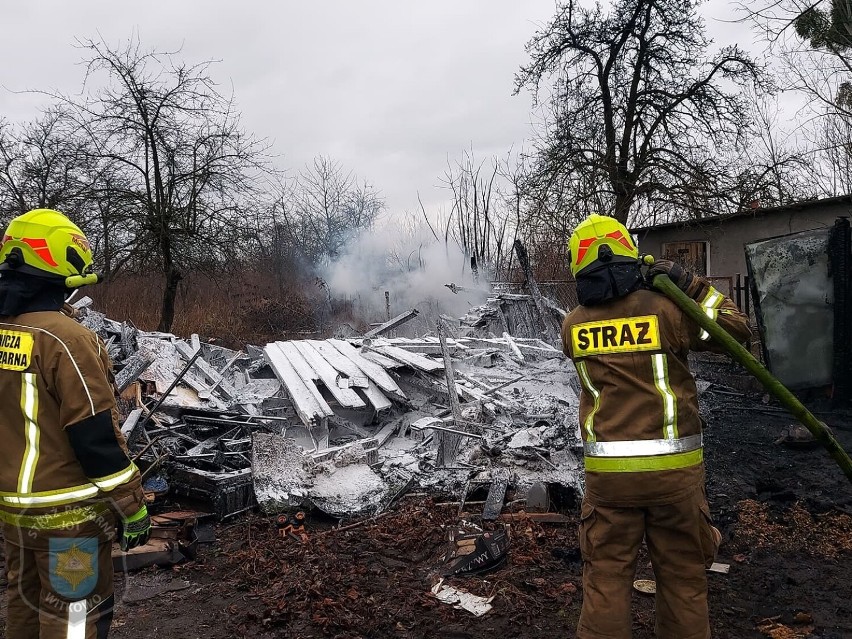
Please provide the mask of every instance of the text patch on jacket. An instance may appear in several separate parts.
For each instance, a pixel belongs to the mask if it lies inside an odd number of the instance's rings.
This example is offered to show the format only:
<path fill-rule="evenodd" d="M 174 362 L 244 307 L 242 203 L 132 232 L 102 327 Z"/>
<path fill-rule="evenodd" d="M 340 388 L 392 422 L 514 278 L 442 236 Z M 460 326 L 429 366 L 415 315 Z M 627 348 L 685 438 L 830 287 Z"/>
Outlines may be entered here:
<path fill-rule="evenodd" d="M 571 334 L 574 357 L 580 357 L 603 354 L 624 353 L 659 350 L 661 345 L 658 320 L 655 315 L 640 316 L 583 323 L 571 326 Z"/>
<path fill-rule="evenodd" d="M 0 369 L 16 371 L 24 371 L 29 367 L 34 343 L 33 335 L 31 333 L 5 330 L 0 330 Z"/>

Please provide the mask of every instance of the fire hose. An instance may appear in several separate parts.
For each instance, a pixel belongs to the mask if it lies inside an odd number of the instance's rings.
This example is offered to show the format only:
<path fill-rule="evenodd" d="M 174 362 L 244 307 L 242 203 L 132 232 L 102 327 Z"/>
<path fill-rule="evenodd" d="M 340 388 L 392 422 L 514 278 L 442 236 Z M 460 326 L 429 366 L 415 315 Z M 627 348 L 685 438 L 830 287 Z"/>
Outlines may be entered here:
<path fill-rule="evenodd" d="M 743 346 L 730 335 L 714 320 L 705 314 L 694 301 L 690 298 L 666 275 L 661 274 L 654 277 L 652 285 L 672 300 L 692 319 L 703 329 L 734 359 L 741 364 L 810 431 L 813 436 L 827 451 L 840 467 L 848 479 L 852 482 L 852 460 L 825 424 L 819 420 L 776 378 Z"/>

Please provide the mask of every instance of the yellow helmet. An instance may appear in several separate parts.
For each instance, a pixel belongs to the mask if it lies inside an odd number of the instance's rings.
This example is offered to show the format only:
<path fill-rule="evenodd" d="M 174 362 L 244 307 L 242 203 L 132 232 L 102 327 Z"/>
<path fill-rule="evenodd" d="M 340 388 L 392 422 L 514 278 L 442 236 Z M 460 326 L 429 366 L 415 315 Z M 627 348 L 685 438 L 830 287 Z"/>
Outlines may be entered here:
<path fill-rule="evenodd" d="M 87 284 L 95 284 L 98 280 L 97 274 L 91 272 L 93 261 L 91 247 L 84 233 L 62 213 L 49 209 L 35 209 L 13 219 L 6 230 L 0 250 L 0 271 L 15 271 L 40 277 L 63 280 L 67 288 L 74 288 Z"/>
<path fill-rule="evenodd" d="M 592 214 L 578 225 L 569 239 L 570 267 L 571 273 L 576 277 L 580 272 L 593 265 L 610 262 L 621 262 L 638 260 L 638 249 L 626 227 L 615 219 L 611 217 L 596 214 Z"/>

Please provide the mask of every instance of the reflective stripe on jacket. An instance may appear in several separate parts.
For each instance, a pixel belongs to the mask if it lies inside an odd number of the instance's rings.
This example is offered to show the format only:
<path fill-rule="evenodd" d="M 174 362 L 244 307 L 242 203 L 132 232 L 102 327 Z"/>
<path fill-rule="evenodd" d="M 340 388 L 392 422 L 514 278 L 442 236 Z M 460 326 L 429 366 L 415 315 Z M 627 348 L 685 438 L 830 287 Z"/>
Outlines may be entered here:
<path fill-rule="evenodd" d="M 119 501 L 129 492 L 138 492 L 140 479 L 136 466 L 128 458 L 127 466 L 104 477 L 86 477 L 65 429 L 84 422 L 99 413 L 114 411 L 115 403 L 110 377 L 110 363 L 105 347 L 95 334 L 60 312 L 44 311 L 0 319 L 0 398 L 0 438 L 4 443 L 4 453 L 0 465 L 0 521 L 6 524 L 32 528 L 60 528 L 91 520 L 105 512 L 106 496 Z M 119 443 L 124 444 L 114 418 L 113 425 Z"/>
<path fill-rule="evenodd" d="M 661 294 L 643 289 L 600 306 L 578 307 L 568 315 L 562 327 L 563 349 L 574 362 L 582 387 L 580 402 L 580 425 L 584 442 L 587 496 L 601 505 L 651 505 L 677 500 L 703 480 L 703 443 L 694 378 L 688 368 L 687 355 L 690 350 L 719 350 L 706 334 L 672 302 Z M 738 311 L 734 303 L 697 277 L 701 294 L 698 304 L 737 339 L 746 339 L 749 335 L 747 317 Z"/>

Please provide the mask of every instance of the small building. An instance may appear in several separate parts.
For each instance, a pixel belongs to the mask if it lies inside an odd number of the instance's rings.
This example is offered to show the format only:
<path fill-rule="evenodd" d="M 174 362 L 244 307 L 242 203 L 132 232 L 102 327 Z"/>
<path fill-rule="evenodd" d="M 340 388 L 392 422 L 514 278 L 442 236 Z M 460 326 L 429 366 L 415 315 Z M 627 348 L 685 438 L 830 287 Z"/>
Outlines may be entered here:
<path fill-rule="evenodd" d="M 631 229 L 638 240 L 640 252 L 678 262 L 696 274 L 724 278 L 747 273 L 744 246 L 755 241 L 802 231 L 832 227 L 837 218 L 852 215 L 852 195 L 840 196 L 768 208 L 750 208 L 734 214 L 684 222 L 676 222 Z"/>

